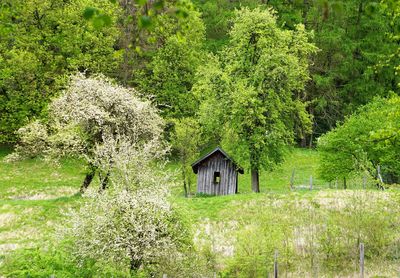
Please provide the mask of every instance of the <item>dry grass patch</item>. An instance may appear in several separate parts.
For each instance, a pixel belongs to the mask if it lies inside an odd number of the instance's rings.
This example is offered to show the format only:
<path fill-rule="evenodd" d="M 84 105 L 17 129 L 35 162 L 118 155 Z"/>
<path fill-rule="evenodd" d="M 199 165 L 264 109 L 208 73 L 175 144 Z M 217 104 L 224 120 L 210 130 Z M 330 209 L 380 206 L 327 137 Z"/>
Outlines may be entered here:
<path fill-rule="evenodd" d="M 19 194 L 11 196 L 10 199 L 17 200 L 49 200 L 67 196 L 69 196 L 73 195 L 77 193 L 77 189 L 73 187 L 63 186 L 65 187 L 49 187 L 43 188 L 39 190 L 32 190 L 28 192 L 29 193 L 25 192 L 23 194 Z"/>
<path fill-rule="evenodd" d="M 0 227 L 3 228 L 10 225 L 12 223 L 16 220 L 17 216 L 13 213 L 8 212 L 6 213 L 1 213 L 0 216 Z"/>

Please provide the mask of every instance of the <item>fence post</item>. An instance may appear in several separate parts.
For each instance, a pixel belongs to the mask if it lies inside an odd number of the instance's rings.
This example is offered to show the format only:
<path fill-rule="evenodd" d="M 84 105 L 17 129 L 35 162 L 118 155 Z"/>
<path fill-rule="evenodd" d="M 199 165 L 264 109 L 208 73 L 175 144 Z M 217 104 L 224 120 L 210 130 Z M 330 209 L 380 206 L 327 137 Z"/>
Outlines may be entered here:
<path fill-rule="evenodd" d="M 278 278 L 278 252 L 279 251 L 275 250 L 274 261 L 274 278 Z"/>
<path fill-rule="evenodd" d="M 290 187 L 292 191 L 294 187 L 294 179 L 295 173 L 295 169 L 293 169 L 290 181 Z"/>
<path fill-rule="evenodd" d="M 380 189 L 384 190 L 383 183 L 383 179 L 381 175 L 381 172 L 380 165 L 377 165 L 377 176 L 380 183 L 379 184 Z"/>
<path fill-rule="evenodd" d="M 163 278 L 167 278 L 167 274 L 163 274 L 162 277 Z"/>
<path fill-rule="evenodd" d="M 360 249 L 360 278 L 364 278 L 364 244 L 362 243 L 361 242 L 359 247 Z"/>
<path fill-rule="evenodd" d="M 313 178 L 311 174 L 310 179 L 310 190 L 314 189 L 313 188 Z"/>

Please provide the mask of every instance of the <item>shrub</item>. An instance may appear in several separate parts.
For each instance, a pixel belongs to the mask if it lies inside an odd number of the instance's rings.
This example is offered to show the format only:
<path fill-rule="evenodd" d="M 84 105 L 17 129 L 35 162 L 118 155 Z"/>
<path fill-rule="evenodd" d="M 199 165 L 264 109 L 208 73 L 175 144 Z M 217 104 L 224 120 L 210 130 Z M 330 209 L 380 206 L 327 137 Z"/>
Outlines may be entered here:
<path fill-rule="evenodd" d="M 72 277 L 70 278 L 79 277 L 129 277 L 129 272 L 122 271 L 110 265 L 99 264 L 92 260 L 87 260 L 84 264 L 80 265 L 76 264 L 67 247 L 63 242 L 62 244 L 47 248 L 20 249 L 6 256 L 4 262 L 0 268 L 0 272 L 6 277 Z"/>
<path fill-rule="evenodd" d="M 174 183 L 173 177 L 163 170 L 162 166 L 154 162 L 154 157 L 145 149 L 135 148 L 127 141 L 121 139 L 107 143 L 112 147 L 107 149 L 114 165 L 110 175 L 112 186 L 108 190 L 100 192 L 89 192 L 85 195 L 86 199 L 80 210 L 70 212 L 71 222 L 64 236 L 71 239 L 73 243 L 72 251 L 78 262 L 82 264 L 88 260 L 107 265 L 129 272 L 133 275 L 154 275 L 172 271 L 176 277 L 201 277 L 200 273 L 206 272 L 205 267 L 201 267 L 201 258 L 197 256 L 192 244 L 192 235 L 184 215 L 177 210 L 169 201 L 169 189 Z M 193 270 L 187 267 L 192 266 Z"/>
<path fill-rule="evenodd" d="M 347 177 L 354 172 L 364 171 L 368 171 L 372 177 L 377 177 L 376 169 L 378 165 L 382 166 L 381 169 L 387 183 L 395 183 L 399 181 L 400 171 L 400 165 L 397 156 L 400 147 L 399 143 L 400 125 L 400 96 L 393 96 L 387 99 L 378 98 L 364 107 L 360 108 L 358 112 L 346 119 L 344 123 L 320 138 L 318 146 L 321 156 L 321 160 L 320 173 L 323 178 L 330 181 L 336 178 Z"/>

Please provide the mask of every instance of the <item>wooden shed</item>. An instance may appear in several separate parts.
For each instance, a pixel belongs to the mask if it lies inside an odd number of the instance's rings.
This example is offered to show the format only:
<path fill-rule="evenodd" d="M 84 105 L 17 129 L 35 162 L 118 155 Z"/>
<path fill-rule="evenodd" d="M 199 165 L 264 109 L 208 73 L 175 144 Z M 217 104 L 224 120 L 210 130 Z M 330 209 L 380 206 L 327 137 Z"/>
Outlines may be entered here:
<path fill-rule="evenodd" d="M 237 193 L 238 187 L 238 173 L 244 174 L 243 168 L 234 162 L 221 148 L 217 147 L 212 151 L 201 158 L 192 164 L 192 168 L 195 174 L 197 174 L 197 192 L 212 195 L 225 195 Z"/>

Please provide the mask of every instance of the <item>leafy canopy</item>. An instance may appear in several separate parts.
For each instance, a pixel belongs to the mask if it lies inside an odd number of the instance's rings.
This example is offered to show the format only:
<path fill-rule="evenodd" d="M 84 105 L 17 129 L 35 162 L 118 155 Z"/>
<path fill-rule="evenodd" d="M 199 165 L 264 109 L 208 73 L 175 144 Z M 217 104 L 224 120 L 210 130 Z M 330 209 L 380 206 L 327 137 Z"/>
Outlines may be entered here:
<path fill-rule="evenodd" d="M 400 97 L 395 95 L 386 99 L 378 98 L 358 110 L 358 112 L 346 119 L 343 124 L 339 125 L 333 130 L 320 138 L 318 148 L 321 154 L 321 161 L 320 172 L 322 177 L 328 180 L 332 180 L 336 178 L 346 177 L 355 172 L 360 172 L 368 171 L 372 176 L 376 176 L 376 168 L 380 164 L 384 178 L 388 183 L 395 182 L 399 182 L 400 172 L 400 164 L 399 160 L 400 146 Z"/>
<path fill-rule="evenodd" d="M 238 160 L 242 165 L 250 165 L 251 169 L 270 168 L 282 160 L 284 147 L 293 141 L 296 126 L 303 135 L 309 131 L 310 125 L 310 119 L 305 110 L 305 104 L 300 101 L 299 97 L 302 93 L 306 82 L 309 78 L 308 65 L 308 56 L 316 51 L 316 47 L 309 41 L 309 35 L 305 30 L 303 25 L 298 25 L 294 31 L 279 29 L 273 10 L 253 9 L 244 8 L 235 12 L 229 43 L 220 54 L 220 58 L 211 58 L 211 62 L 199 71 L 198 80 L 194 88 L 201 101 L 200 114 L 206 130 L 210 131 L 210 137 L 217 140 L 222 139 L 222 143 Z"/>
<path fill-rule="evenodd" d="M 120 11 L 118 7 L 107 0 L 96 1 L 92 0 L 69 1 L 47 0 L 23 0 L 3 0 L 0 4 L 0 123 L 0 142 L 12 142 L 16 140 L 15 131 L 35 118 L 45 116 L 44 110 L 51 98 L 55 96 L 65 85 L 70 74 L 79 71 L 85 71 L 91 73 L 113 74 L 120 61 L 118 53 L 114 48 L 119 32 L 115 25 L 99 29 L 88 23 L 84 18 L 82 13 L 85 7 L 95 4 L 115 22 Z"/>

